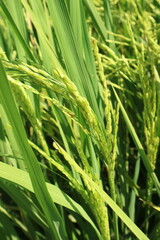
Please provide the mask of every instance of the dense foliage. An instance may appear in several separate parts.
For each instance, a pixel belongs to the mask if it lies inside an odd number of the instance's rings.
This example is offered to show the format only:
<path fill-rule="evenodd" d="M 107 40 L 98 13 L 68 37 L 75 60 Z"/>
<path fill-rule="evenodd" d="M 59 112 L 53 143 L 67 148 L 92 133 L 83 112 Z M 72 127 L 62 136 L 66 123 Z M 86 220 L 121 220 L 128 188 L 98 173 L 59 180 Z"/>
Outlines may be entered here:
<path fill-rule="evenodd" d="M 160 117 L 160 79 L 159 75 L 160 49 L 159 43 L 160 35 L 160 0 L 154 0 L 59 0 L 0 0 L 0 191 L 1 195 L 0 220 L 0 239 L 68 240 L 109 240 L 160 239 L 160 219 L 159 210 L 160 184 L 158 179 L 160 175 L 159 167 Z"/>

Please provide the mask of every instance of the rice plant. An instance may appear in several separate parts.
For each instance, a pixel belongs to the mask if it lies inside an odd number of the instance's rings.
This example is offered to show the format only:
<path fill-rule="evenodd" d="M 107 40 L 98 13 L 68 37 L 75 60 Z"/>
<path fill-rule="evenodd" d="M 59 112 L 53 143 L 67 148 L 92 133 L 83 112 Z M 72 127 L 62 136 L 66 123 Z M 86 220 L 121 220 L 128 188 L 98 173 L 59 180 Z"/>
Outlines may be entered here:
<path fill-rule="evenodd" d="M 0 220 L 0 239 L 52 240 L 135 240 L 160 239 L 159 196 L 160 198 L 159 167 L 160 117 L 160 94 L 159 59 L 160 53 L 159 40 L 160 4 L 159 0 L 128 0 L 124 1 L 114 0 L 22 0 L 0 0 L 0 191 L 1 195 Z"/>

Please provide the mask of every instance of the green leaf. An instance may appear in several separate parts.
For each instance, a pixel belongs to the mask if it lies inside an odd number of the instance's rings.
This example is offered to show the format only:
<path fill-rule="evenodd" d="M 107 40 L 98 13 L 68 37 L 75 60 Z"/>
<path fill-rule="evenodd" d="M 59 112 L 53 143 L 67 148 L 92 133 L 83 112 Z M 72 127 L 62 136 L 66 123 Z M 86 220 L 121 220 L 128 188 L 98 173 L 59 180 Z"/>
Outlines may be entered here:
<path fill-rule="evenodd" d="M 4 0 L 0 0 L 0 4 L 1 8 L 9 22 L 16 35 L 24 50 L 29 58 L 34 62 L 36 62 L 36 60 L 29 48 L 20 32 L 15 23 L 12 17 L 5 4 L 3 1 Z"/>
<path fill-rule="evenodd" d="M 51 232 L 51 236 L 55 239 L 59 240 L 60 239 L 66 239 L 66 235 L 61 217 L 56 207 L 51 200 L 51 198 L 47 190 L 42 172 L 37 160 L 31 148 L 28 143 L 27 137 L 24 129 L 22 121 L 20 116 L 14 99 L 7 78 L 1 60 L 0 63 L 0 101 L 10 123 L 10 127 L 11 127 L 15 137 L 20 152 L 23 157 L 29 173 L 37 199 L 39 202 L 47 219 Z"/>
<path fill-rule="evenodd" d="M 77 213 L 82 216 L 85 220 L 89 222 L 95 230 L 100 240 L 100 234 L 97 228 L 94 223 L 88 215 L 81 206 L 77 203 L 70 197 L 62 191 L 56 186 L 52 184 L 48 183 L 46 183 L 47 188 L 49 192 L 53 202 L 69 209 Z M 28 190 L 33 193 L 35 193 L 34 192 L 29 175 L 28 173 L 24 171 L 17 168 L 15 168 L 7 164 L 0 162 L 0 179 L 3 179 L 8 181 L 14 184 L 16 184 Z"/>
<path fill-rule="evenodd" d="M 75 170 L 77 172 L 82 176 L 85 181 L 97 191 L 104 200 L 112 209 L 126 225 L 135 235 L 138 239 L 143 240 L 149 240 L 148 238 L 137 226 L 125 213 L 125 212 L 121 210 L 121 209 L 112 199 L 101 187 L 90 178 L 76 162 L 70 156 L 60 145 L 55 142 L 53 143 L 54 147 L 62 154 L 65 159 Z"/>
<path fill-rule="evenodd" d="M 137 148 L 142 159 L 144 165 L 146 169 L 151 176 L 157 190 L 157 192 L 160 198 L 160 184 L 158 179 L 150 164 L 146 154 L 142 145 L 132 124 L 122 104 L 120 99 L 117 94 L 114 88 L 113 89 L 114 93 L 119 104 L 125 121 L 129 131 Z"/>

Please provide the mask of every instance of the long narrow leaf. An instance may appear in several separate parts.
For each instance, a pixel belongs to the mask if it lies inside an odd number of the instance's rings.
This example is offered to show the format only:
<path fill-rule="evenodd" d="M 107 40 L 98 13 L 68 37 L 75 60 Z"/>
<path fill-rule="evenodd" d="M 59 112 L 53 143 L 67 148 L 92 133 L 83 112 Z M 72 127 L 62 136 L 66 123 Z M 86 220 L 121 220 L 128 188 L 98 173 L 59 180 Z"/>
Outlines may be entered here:
<path fill-rule="evenodd" d="M 92 225 L 100 239 L 100 235 L 98 230 L 93 222 L 88 215 L 81 206 L 72 199 L 66 194 L 62 191 L 55 185 L 48 183 L 46 183 L 47 188 L 51 196 L 53 202 L 60 205 L 65 207 L 79 214 L 80 215 L 87 221 Z M 31 183 L 30 178 L 28 173 L 22 170 L 15 168 L 4 163 L 0 162 L 0 179 L 3 179 L 12 183 L 17 184 L 30 191 L 34 193 L 34 191 Z"/>
<path fill-rule="evenodd" d="M 12 17 L 5 4 L 3 1 L 4 0 L 0 0 L 0 5 L 2 10 L 6 16 L 6 17 L 11 25 L 18 39 L 23 47 L 24 50 L 29 58 L 34 62 L 36 62 L 36 60 L 29 48 L 20 32 L 17 27 Z"/>
<path fill-rule="evenodd" d="M 130 133 L 137 148 L 143 161 L 144 165 L 146 168 L 146 169 L 151 176 L 157 190 L 157 192 L 160 198 L 160 184 L 158 179 L 149 162 L 147 156 L 141 143 L 131 122 L 121 102 L 115 90 L 113 89 L 115 95 L 117 100 L 118 101 L 124 118 Z"/>
<path fill-rule="evenodd" d="M 28 143 L 26 134 L 17 108 L 10 88 L 4 69 L 1 60 L 0 63 L 0 97 L 0 101 L 9 120 L 17 142 L 17 144 L 21 153 L 24 158 L 24 160 L 31 178 L 31 179 L 35 193 L 40 204 L 48 221 L 49 226 L 51 230 L 52 237 L 58 240 L 61 239 L 66 239 L 66 235 L 61 218 L 55 206 L 51 201 L 51 198 L 47 190 L 42 172 L 37 160 L 31 148 Z"/>

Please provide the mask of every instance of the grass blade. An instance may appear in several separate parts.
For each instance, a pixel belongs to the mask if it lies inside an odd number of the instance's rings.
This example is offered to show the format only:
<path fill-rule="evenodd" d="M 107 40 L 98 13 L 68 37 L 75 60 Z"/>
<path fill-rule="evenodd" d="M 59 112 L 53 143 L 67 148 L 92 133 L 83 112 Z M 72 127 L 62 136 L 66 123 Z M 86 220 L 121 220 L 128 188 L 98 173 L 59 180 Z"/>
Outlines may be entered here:
<path fill-rule="evenodd" d="M 28 57 L 34 62 L 36 62 L 36 60 L 29 48 L 22 36 L 15 23 L 12 17 L 5 4 L 3 1 L 4 0 L 0 0 L 0 4 L 1 8 L 9 22 L 16 35 L 22 46 Z"/>
<path fill-rule="evenodd" d="M 131 122 L 121 102 L 115 90 L 113 89 L 115 96 L 120 105 L 121 110 L 126 123 L 130 133 L 137 148 L 143 161 L 144 165 L 145 166 L 147 171 L 151 176 L 156 188 L 157 192 L 160 198 L 160 184 L 158 179 L 149 162 L 147 156 L 141 143 Z"/>
<path fill-rule="evenodd" d="M 0 83 L 1 86 L 0 91 L 0 101 L 9 120 L 17 142 L 17 144 L 21 153 L 24 158 L 24 160 L 31 178 L 32 183 L 38 200 L 45 214 L 48 221 L 49 226 L 51 229 L 52 236 L 56 239 L 66 239 L 66 235 L 61 218 L 55 206 L 51 201 L 51 199 L 46 187 L 43 175 L 41 169 L 35 156 L 31 148 L 28 143 L 27 138 L 21 119 L 13 97 L 3 66 L 0 60 L 0 76 L 1 74 Z"/>
<path fill-rule="evenodd" d="M 72 199 L 66 194 L 61 191 L 57 186 L 52 184 L 46 183 L 47 188 L 51 196 L 53 202 L 65 207 L 79 214 L 80 215 L 87 221 L 92 225 L 100 239 L 101 239 L 99 232 L 93 221 L 91 219 L 81 206 Z M 15 168 L 4 163 L 0 162 L 0 178 L 18 185 L 21 186 L 26 189 L 33 193 L 35 193 L 34 192 L 29 175 L 28 173 L 22 170 Z"/>

